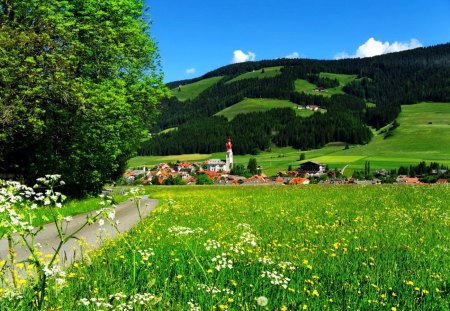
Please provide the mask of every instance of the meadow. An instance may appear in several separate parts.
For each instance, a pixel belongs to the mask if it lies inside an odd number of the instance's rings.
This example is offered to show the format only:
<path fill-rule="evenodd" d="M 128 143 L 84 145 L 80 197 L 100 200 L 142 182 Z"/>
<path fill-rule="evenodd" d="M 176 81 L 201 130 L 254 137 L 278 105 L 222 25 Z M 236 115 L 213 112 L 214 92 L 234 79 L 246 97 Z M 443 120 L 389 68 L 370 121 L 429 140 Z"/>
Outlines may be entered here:
<path fill-rule="evenodd" d="M 299 79 L 295 81 L 295 90 L 298 92 L 303 92 L 307 94 L 313 95 L 317 95 L 330 96 L 337 94 L 345 94 L 343 87 L 349 83 L 357 79 L 357 75 L 338 74 L 321 72 L 318 76 L 332 79 L 336 79 L 339 83 L 339 86 L 333 88 L 329 88 L 322 92 L 315 92 L 314 90 L 317 86 L 303 79 Z"/>
<path fill-rule="evenodd" d="M 48 310 L 125 310 L 125 306 L 133 305 L 138 310 L 285 310 L 450 310 L 450 255 L 448 247 L 450 243 L 450 189 L 447 185 L 437 186 L 300 186 L 254 187 L 250 186 L 224 187 L 148 187 L 151 197 L 160 200 L 158 208 L 137 227 L 71 267 L 67 272 L 64 283 L 55 284 L 48 289 Z M 27 309 L 33 288 L 27 288 L 22 299 L 6 298 L 0 300 L 2 310 Z"/>
<path fill-rule="evenodd" d="M 171 90 L 172 96 L 176 96 L 180 101 L 183 101 L 196 98 L 199 94 L 213 85 L 219 82 L 224 76 L 217 76 L 219 77 L 214 77 L 201 80 L 196 82 L 181 86 L 180 88 L 177 87 Z"/>
<path fill-rule="evenodd" d="M 268 67 L 258 70 L 242 74 L 226 82 L 226 84 L 235 82 L 241 80 L 255 78 L 263 79 L 264 78 L 271 78 L 281 74 L 281 70 L 282 66 L 276 66 L 274 67 Z"/>
<path fill-rule="evenodd" d="M 232 120 L 236 115 L 241 114 L 253 112 L 264 112 L 272 109 L 279 108 L 290 108 L 295 110 L 297 115 L 304 117 L 307 117 L 313 114 L 313 112 L 309 110 L 298 110 L 297 105 L 293 103 L 288 100 L 272 99 L 260 98 L 257 99 L 253 98 L 247 98 L 236 104 L 226 108 L 215 114 L 217 116 L 225 116 L 228 120 Z"/>

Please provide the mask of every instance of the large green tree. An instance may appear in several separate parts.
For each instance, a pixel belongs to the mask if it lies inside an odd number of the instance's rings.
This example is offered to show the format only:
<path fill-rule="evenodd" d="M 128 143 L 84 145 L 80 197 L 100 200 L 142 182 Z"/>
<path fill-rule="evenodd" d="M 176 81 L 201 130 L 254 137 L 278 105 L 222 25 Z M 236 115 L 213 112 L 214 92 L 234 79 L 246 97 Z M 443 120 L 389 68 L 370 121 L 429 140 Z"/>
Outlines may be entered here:
<path fill-rule="evenodd" d="M 159 101 L 168 94 L 163 83 L 157 48 L 149 33 L 150 27 L 142 0 L 2 0 L 0 4 L 0 173 L 18 175 L 28 182 L 45 174 L 61 174 L 66 182 L 68 191 L 75 195 L 99 192 L 104 184 L 122 173 L 129 158 L 133 156 L 148 126 L 155 118 Z"/>

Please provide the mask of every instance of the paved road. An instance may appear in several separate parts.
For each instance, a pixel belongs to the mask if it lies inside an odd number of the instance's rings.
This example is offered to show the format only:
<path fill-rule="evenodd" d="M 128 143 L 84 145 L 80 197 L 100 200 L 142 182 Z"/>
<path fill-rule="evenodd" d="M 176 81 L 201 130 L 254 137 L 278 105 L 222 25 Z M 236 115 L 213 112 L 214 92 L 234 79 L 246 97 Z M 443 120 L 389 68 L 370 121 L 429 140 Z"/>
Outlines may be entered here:
<path fill-rule="evenodd" d="M 97 223 L 87 226 L 76 235 L 76 237 L 84 240 L 89 244 L 92 249 L 101 246 L 102 240 L 99 236 L 112 238 L 118 235 L 118 231 L 106 222 L 102 227 Z M 127 201 L 117 205 L 115 219 L 119 221 L 118 228 L 120 232 L 126 232 L 139 222 L 139 216 L 134 202 Z M 48 224 L 36 235 L 36 243 L 40 243 L 41 247 L 40 251 L 45 255 L 54 253 L 54 249 L 58 244 L 59 240 L 57 231 L 54 224 Z M 81 253 L 80 244 L 76 239 L 71 239 L 63 246 L 59 252 L 62 264 L 67 265 L 80 258 Z M 145 196 L 141 201 L 141 213 L 142 217 L 147 216 L 156 206 L 158 201 Z M 67 229 L 63 227 L 69 235 L 83 224 L 86 220 L 86 214 L 80 214 L 73 217 L 73 221 L 69 222 Z M 17 254 L 16 261 L 19 262 L 29 257 L 29 252 L 23 246 L 19 245 L 15 249 Z M 6 239 L 0 240 L 0 260 L 7 258 L 8 252 L 8 245 Z"/>

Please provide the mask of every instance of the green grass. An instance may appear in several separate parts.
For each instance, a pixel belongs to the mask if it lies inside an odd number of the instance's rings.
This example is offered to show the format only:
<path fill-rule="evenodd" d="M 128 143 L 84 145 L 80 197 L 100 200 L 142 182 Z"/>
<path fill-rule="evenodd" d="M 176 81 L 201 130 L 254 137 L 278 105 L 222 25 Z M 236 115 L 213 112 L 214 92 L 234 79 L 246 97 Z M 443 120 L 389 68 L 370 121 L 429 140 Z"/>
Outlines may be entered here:
<path fill-rule="evenodd" d="M 158 156 L 141 156 L 135 157 L 129 160 L 128 165 L 129 168 L 133 168 L 145 166 L 152 167 L 160 163 L 176 162 L 177 160 L 182 162 L 187 161 L 193 162 L 200 161 L 204 161 L 210 157 L 210 154 L 186 154 L 184 155 L 180 155 Z"/>
<path fill-rule="evenodd" d="M 184 101 L 188 99 L 192 99 L 196 98 L 199 94 L 220 81 L 224 76 L 219 76 L 205 79 L 189 84 L 181 86 L 180 91 L 178 87 L 171 90 L 172 95 L 177 97 L 180 101 Z"/>
<path fill-rule="evenodd" d="M 253 112 L 264 112 L 276 108 L 291 108 L 297 110 L 297 105 L 287 100 L 271 99 L 259 99 L 247 98 L 242 101 L 232 106 L 228 107 L 217 113 L 214 115 L 221 116 L 225 116 L 228 120 L 232 120 L 235 116 L 239 114 L 243 114 Z M 302 113 L 301 116 L 307 116 L 312 115 L 312 112 L 308 111 L 303 112 L 299 110 L 299 113 Z"/>
<path fill-rule="evenodd" d="M 70 270 L 64 287 L 49 287 L 49 309 L 74 310 L 97 310 L 98 306 L 82 307 L 79 302 L 81 298 L 103 298 L 117 305 L 118 301 L 109 300 L 109 296 L 120 292 L 126 295 L 149 293 L 156 297 L 152 302 L 159 301 L 153 307 L 143 305 L 133 310 L 189 310 L 189 302 L 205 310 L 389 310 L 449 310 L 450 256 L 448 252 L 450 241 L 450 188 L 446 185 L 425 187 L 383 186 L 317 186 L 244 187 L 152 187 L 152 196 L 160 200 L 158 208 L 136 228 L 113 241 L 85 262 L 81 262 Z M 33 288 L 29 288 L 21 300 L 0 300 L 1 310 L 25 309 Z M 257 298 L 267 297 L 267 307 L 258 306 Z M 276 273 L 278 278 L 273 280 L 267 275 Z M 143 258 L 142 252 L 151 253 Z M 226 265 L 221 264 L 222 258 L 226 260 Z"/>
<path fill-rule="evenodd" d="M 231 80 L 226 82 L 226 84 L 235 82 L 241 80 L 255 78 L 263 79 L 264 78 L 271 78 L 281 74 L 280 68 L 281 70 L 282 66 L 278 66 L 274 67 L 270 67 L 264 68 L 264 74 L 261 69 L 250 72 L 245 73 L 238 76 Z"/>
<path fill-rule="evenodd" d="M 307 81 L 308 80 L 299 79 L 295 81 L 295 91 L 299 92 L 303 92 L 307 94 L 313 95 L 317 95 L 330 96 L 337 94 L 345 94 L 343 87 L 349 83 L 357 78 L 357 75 L 338 74 L 332 73 L 320 73 L 320 77 L 324 77 L 338 80 L 339 86 L 337 87 L 326 89 L 322 92 L 315 92 L 314 90 L 317 86 Z"/>

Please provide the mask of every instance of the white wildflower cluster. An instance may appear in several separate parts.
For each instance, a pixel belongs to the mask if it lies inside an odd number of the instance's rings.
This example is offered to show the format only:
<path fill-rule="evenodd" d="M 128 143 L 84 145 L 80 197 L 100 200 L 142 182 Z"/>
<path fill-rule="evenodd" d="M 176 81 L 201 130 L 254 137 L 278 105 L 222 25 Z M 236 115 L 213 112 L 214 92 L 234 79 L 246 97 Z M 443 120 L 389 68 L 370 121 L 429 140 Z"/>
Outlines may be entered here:
<path fill-rule="evenodd" d="M 282 262 L 278 263 L 278 267 L 284 270 L 288 270 L 292 271 L 296 270 L 296 266 L 290 262 L 286 261 L 288 262 Z"/>
<path fill-rule="evenodd" d="M 221 245 L 218 241 L 209 239 L 203 244 L 208 252 L 209 250 L 213 249 L 217 249 L 221 247 Z"/>
<path fill-rule="evenodd" d="M 113 201 L 112 197 L 110 196 L 108 196 L 104 194 L 100 194 L 99 196 L 102 200 L 99 203 L 99 205 L 104 206 L 108 206 L 112 205 Z"/>
<path fill-rule="evenodd" d="M 207 293 L 216 294 L 221 293 L 225 293 L 229 295 L 233 295 L 234 293 L 233 291 L 227 288 L 220 289 L 214 286 L 207 286 L 209 285 L 199 283 L 197 286 L 198 290 L 203 290 Z"/>
<path fill-rule="evenodd" d="M 87 307 L 88 306 L 94 306 L 99 309 L 101 308 L 105 308 L 109 309 L 113 308 L 113 304 L 109 303 L 107 299 L 103 298 L 91 298 L 89 299 L 85 298 L 81 298 L 79 302 L 80 302 L 80 304 Z"/>
<path fill-rule="evenodd" d="M 65 282 L 66 274 L 59 266 L 55 265 L 49 267 L 48 266 L 44 266 L 43 270 L 47 278 L 54 278 L 57 284 L 62 284 Z"/>
<path fill-rule="evenodd" d="M 144 262 L 148 261 L 151 256 L 155 256 L 154 250 L 151 248 L 147 248 L 149 249 L 140 250 L 136 251 L 141 255 L 141 263 L 146 263 Z"/>
<path fill-rule="evenodd" d="M 191 300 L 187 302 L 187 303 L 189 307 L 189 311 L 201 311 L 201 309 L 198 303 L 195 303 L 191 298 Z"/>
<path fill-rule="evenodd" d="M 36 193 L 35 200 L 42 203 L 45 206 L 55 205 L 58 209 L 62 207 L 62 202 L 66 201 L 66 196 L 61 193 L 53 190 L 55 187 L 65 185 L 64 181 L 60 180 L 61 175 L 46 175 L 43 177 L 37 179 L 37 184 L 34 185 L 34 188 L 47 188 L 44 193 Z"/>
<path fill-rule="evenodd" d="M 110 207 L 105 207 L 97 211 L 96 212 L 94 219 L 98 219 L 98 222 L 100 226 L 103 226 L 105 223 L 105 219 L 107 219 L 111 224 L 115 218 L 115 212 L 116 214 L 115 207 L 116 206 L 108 206 Z"/>
<path fill-rule="evenodd" d="M 144 194 L 144 190 L 143 187 L 133 187 L 135 188 L 131 188 L 129 192 L 131 195 L 136 196 L 142 195 Z"/>
<path fill-rule="evenodd" d="M 23 295 L 21 291 L 17 289 L 12 289 L 6 288 L 6 291 L 3 293 L 1 299 L 0 297 L 0 302 L 1 300 L 5 300 L 12 301 L 17 300 L 19 301 L 23 299 Z"/>
<path fill-rule="evenodd" d="M 120 292 L 109 296 L 109 299 L 101 298 L 89 298 L 91 299 L 84 298 L 80 299 L 79 304 L 86 307 L 94 307 L 100 310 L 104 308 L 113 311 L 130 311 L 150 305 L 154 305 L 160 301 L 160 299 L 154 295 L 149 293 L 144 293 L 142 294 L 138 293 L 134 295 L 128 296 L 125 294 Z"/>
<path fill-rule="evenodd" d="M 168 231 L 176 236 L 193 234 L 200 233 L 207 233 L 207 231 L 202 228 L 199 227 L 194 229 L 188 227 L 178 226 L 173 226 L 169 228 L 168 227 Z"/>
<path fill-rule="evenodd" d="M 238 243 L 236 244 L 231 244 L 229 248 L 230 252 L 234 252 L 234 253 L 243 255 L 245 252 L 244 253 L 244 248 L 242 244 Z"/>
<path fill-rule="evenodd" d="M 285 289 L 287 289 L 290 278 L 284 276 L 283 274 L 276 271 L 263 271 L 261 275 L 261 277 L 269 279 L 271 284 L 280 286 L 284 288 Z"/>
<path fill-rule="evenodd" d="M 274 263 L 274 261 L 270 258 L 266 256 L 262 257 L 260 257 L 258 258 L 258 262 L 268 265 L 273 265 Z"/>
<path fill-rule="evenodd" d="M 6 181 L 0 180 L 0 219 L 2 219 L 2 226 L 8 233 L 25 232 L 30 232 L 33 228 L 30 223 L 25 220 L 17 210 L 32 209 L 37 208 L 37 204 L 32 204 L 31 200 L 33 199 L 34 193 L 33 189 L 14 181 Z"/>
<path fill-rule="evenodd" d="M 227 258 L 227 254 L 225 253 L 221 253 L 223 254 L 214 257 L 211 261 L 214 263 L 216 263 L 215 269 L 218 271 L 228 268 L 228 269 L 232 269 L 233 267 L 233 262 L 232 260 Z"/>
<path fill-rule="evenodd" d="M 257 241 L 257 237 L 253 234 L 249 232 L 244 232 L 240 237 L 240 238 L 243 242 L 252 246 L 252 247 L 256 247 L 257 246 L 256 239 Z"/>

